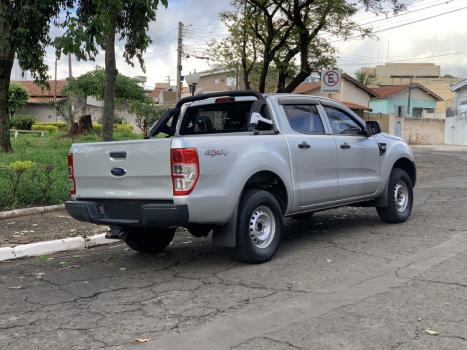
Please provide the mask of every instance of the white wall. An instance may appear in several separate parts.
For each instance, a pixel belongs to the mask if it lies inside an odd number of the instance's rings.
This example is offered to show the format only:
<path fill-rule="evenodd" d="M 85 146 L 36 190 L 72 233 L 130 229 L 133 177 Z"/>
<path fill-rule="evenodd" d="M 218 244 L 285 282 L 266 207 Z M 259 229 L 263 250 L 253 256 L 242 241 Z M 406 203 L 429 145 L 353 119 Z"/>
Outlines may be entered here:
<path fill-rule="evenodd" d="M 457 117 L 451 117 L 446 119 L 445 130 L 445 144 L 467 145 L 467 118 L 461 117 L 455 116 Z"/>

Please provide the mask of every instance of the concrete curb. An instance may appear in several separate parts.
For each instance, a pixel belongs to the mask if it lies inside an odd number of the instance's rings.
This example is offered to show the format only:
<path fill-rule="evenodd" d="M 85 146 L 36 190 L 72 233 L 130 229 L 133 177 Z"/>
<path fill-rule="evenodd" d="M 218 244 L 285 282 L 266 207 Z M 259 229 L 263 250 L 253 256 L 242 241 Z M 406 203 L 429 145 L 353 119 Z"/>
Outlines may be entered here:
<path fill-rule="evenodd" d="M 64 209 L 64 204 L 59 204 L 61 205 L 57 205 L 38 207 L 18 209 L 7 211 L 0 211 L 0 220 L 4 220 L 13 218 L 18 217 L 32 215 L 37 214 L 41 214 L 45 213 L 52 212 Z"/>
<path fill-rule="evenodd" d="M 46 241 L 20 245 L 13 247 L 6 247 L 0 248 L 0 261 L 11 260 L 21 258 L 46 255 L 61 252 L 85 249 L 103 245 L 111 244 L 119 241 L 120 240 L 108 239 L 105 238 L 105 233 L 100 234 L 85 238 L 81 237 L 74 237 L 58 240 Z"/>

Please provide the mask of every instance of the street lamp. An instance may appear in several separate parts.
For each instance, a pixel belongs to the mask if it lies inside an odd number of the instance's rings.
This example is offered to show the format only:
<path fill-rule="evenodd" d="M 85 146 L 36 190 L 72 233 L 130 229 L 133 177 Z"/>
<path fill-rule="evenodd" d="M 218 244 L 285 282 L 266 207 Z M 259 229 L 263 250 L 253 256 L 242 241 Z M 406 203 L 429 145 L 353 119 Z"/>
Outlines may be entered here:
<path fill-rule="evenodd" d="M 189 86 L 192 96 L 194 96 L 196 90 L 196 86 L 199 82 L 200 81 L 200 77 L 198 73 L 196 71 L 193 73 L 191 73 L 184 78 Z"/>

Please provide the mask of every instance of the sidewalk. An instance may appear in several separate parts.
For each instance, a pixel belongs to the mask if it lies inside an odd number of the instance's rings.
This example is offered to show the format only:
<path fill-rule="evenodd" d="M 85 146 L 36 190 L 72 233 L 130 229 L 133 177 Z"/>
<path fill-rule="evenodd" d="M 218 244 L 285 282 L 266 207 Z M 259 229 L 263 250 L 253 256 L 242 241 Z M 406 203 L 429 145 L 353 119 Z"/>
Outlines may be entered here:
<path fill-rule="evenodd" d="M 76 221 L 67 214 L 65 210 L 61 210 L 53 212 L 42 214 L 31 215 L 4 220 L 0 220 L 0 247 L 13 246 L 24 244 L 81 236 L 86 237 L 106 232 L 107 227 Z"/>

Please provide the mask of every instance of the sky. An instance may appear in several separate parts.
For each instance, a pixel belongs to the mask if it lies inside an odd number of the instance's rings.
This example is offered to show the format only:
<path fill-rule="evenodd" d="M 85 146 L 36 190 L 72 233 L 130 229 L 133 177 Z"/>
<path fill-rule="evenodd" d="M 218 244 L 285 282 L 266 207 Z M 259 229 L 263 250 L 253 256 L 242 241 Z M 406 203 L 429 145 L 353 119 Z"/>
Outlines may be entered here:
<path fill-rule="evenodd" d="M 391 13 L 388 18 L 383 15 L 378 16 L 362 11 L 354 17 L 357 22 L 373 28 L 376 35 L 372 38 L 354 38 L 347 41 L 331 40 L 338 51 L 338 67 L 351 75 L 362 66 L 372 66 L 389 62 L 431 62 L 441 65 L 442 74 L 448 74 L 467 78 L 467 27 L 464 22 L 467 17 L 467 0 L 410 0 L 410 5 L 406 11 L 393 18 Z M 223 39 L 228 34 L 219 19 L 219 12 L 229 9 L 231 0 L 199 0 L 195 2 L 187 0 L 169 0 L 169 5 L 167 9 L 160 7 L 156 22 L 150 23 L 149 34 L 153 41 L 144 56 L 146 64 L 145 74 L 135 61 L 134 68 L 125 63 L 121 43 L 117 43 L 116 51 L 118 71 L 130 77 L 143 75 L 147 77 L 146 88 L 152 88 L 156 82 L 167 82 L 170 76 L 171 83 L 175 85 L 176 69 L 177 29 L 179 20 L 183 22 L 185 30 L 184 51 L 192 57 L 183 59 L 183 75 L 195 70 L 199 72 L 208 69 L 214 62 L 195 58 L 193 55 L 202 55 L 209 39 Z M 73 76 L 78 76 L 92 69 L 97 65 L 104 66 L 104 54 L 100 53 L 94 62 L 79 62 L 73 59 Z M 65 56 L 58 61 L 58 80 L 68 77 L 68 64 Z M 50 77 L 54 75 L 55 51 L 50 47 L 47 51 L 47 61 Z M 21 70 L 15 64 L 12 74 L 12 79 L 21 79 Z M 50 33 L 55 33 L 53 27 Z"/>

